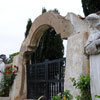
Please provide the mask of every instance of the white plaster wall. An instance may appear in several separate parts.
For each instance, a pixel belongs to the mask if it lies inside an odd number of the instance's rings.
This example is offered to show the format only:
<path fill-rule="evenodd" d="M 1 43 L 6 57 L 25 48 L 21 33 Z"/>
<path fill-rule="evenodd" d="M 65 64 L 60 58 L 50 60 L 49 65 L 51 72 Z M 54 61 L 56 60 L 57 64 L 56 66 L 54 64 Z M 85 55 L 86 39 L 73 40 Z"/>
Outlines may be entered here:
<path fill-rule="evenodd" d="M 81 76 L 79 75 L 84 75 L 88 73 L 89 73 L 89 71 L 88 60 L 84 54 L 84 46 L 87 39 L 87 37 L 88 33 L 79 33 L 81 34 L 77 34 L 72 36 L 68 38 L 67 49 L 67 56 L 66 61 L 67 59 L 66 63 L 65 78 L 64 86 L 64 90 L 70 90 L 71 93 L 74 97 L 78 95 L 79 94 L 79 90 L 77 90 L 74 88 L 70 79 L 70 77 L 75 77 L 73 78 L 77 79 Z"/>
<path fill-rule="evenodd" d="M 74 28 L 74 33 L 72 34 L 83 33 L 88 32 L 88 30 L 89 28 L 87 23 L 85 19 L 81 19 L 80 17 L 73 13 L 68 13 L 66 17 L 65 17 L 68 21 L 69 19 Z"/>

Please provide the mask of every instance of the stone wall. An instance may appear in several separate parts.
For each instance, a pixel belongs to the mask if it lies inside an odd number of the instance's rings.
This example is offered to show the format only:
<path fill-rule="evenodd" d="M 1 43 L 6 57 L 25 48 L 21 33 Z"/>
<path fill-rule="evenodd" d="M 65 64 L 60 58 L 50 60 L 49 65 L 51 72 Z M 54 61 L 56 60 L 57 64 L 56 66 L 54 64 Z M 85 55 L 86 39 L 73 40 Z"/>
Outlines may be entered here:
<path fill-rule="evenodd" d="M 70 21 L 73 26 L 73 31 L 72 35 L 82 33 L 88 32 L 89 28 L 87 23 L 85 19 L 82 19 L 77 15 L 73 13 L 68 13 L 66 17 L 64 17 L 68 20 L 70 20 Z"/>
<path fill-rule="evenodd" d="M 77 80 L 80 76 L 80 75 L 84 75 L 89 74 L 89 62 L 87 58 L 84 54 L 84 47 L 86 42 L 88 38 L 89 32 L 88 33 L 89 29 L 88 25 L 85 19 L 82 19 L 78 16 L 72 13 L 68 13 L 66 17 L 66 19 L 69 19 L 70 20 L 72 25 L 73 25 L 73 30 L 74 30 L 71 36 L 69 37 L 68 38 L 66 58 L 66 66 L 65 75 L 64 90 L 70 90 L 71 93 L 74 97 L 78 95 L 79 94 L 79 90 L 76 90 L 73 86 L 72 81 L 69 79 L 73 77 Z"/>
<path fill-rule="evenodd" d="M 34 22 L 30 30 L 28 37 L 23 42 L 20 50 L 20 54 L 14 58 L 13 66 L 14 65 L 20 66 L 19 67 L 19 69 L 18 74 L 14 82 L 12 89 L 10 93 L 11 100 L 18 100 L 19 98 L 26 99 L 27 97 L 27 83 L 26 63 L 26 59 L 30 59 L 28 57 L 36 48 L 38 46 L 39 40 L 41 37 L 44 31 L 49 27 L 53 27 L 57 33 L 57 34 L 61 34 L 62 37 L 68 39 L 67 54 L 66 59 L 67 57 L 67 61 L 65 72 L 65 85 L 64 83 L 65 90 L 70 90 L 72 94 L 73 95 L 75 96 L 80 92 L 76 90 L 75 89 L 72 85 L 72 83 L 69 79 L 70 77 L 74 77 L 77 79 L 80 75 L 89 73 L 89 69 L 88 60 L 84 54 L 84 46 L 88 37 L 88 26 L 85 20 L 80 19 L 79 16 L 76 15 L 72 13 L 70 13 L 65 17 L 63 17 L 53 12 L 48 12 L 38 17 Z"/>
<path fill-rule="evenodd" d="M 24 69 L 22 64 L 24 64 L 24 60 L 21 59 L 23 57 L 21 55 L 17 55 L 16 57 L 15 56 L 13 61 L 13 65 L 19 66 L 19 70 L 18 70 L 18 73 L 14 81 L 14 83 L 10 92 L 10 95 L 9 95 L 11 99 L 11 100 L 19 100 L 19 97 L 20 99 L 26 98 L 26 95 L 27 95 L 27 91 L 26 91 L 26 69 L 25 68 Z M 24 79 L 22 79 L 24 77 Z M 22 84 L 23 82 L 24 84 Z M 22 77 L 22 76 L 24 76 Z M 22 62 L 23 62 L 23 63 Z M 23 70 L 23 71 L 22 70 Z"/>
<path fill-rule="evenodd" d="M 70 90 L 71 93 L 74 97 L 78 95 L 79 94 L 79 90 L 77 90 L 73 87 L 72 82 L 70 79 L 71 78 L 75 77 L 73 78 L 77 79 L 81 76 L 79 75 L 87 75 L 85 74 L 89 73 L 89 67 L 88 62 L 89 64 L 88 60 L 84 54 L 84 46 L 86 42 L 88 33 L 80 33 L 75 35 L 74 35 L 68 38 L 67 49 L 68 47 L 67 52 L 67 57 L 66 62 L 68 63 L 66 63 L 65 78 L 64 90 Z"/>

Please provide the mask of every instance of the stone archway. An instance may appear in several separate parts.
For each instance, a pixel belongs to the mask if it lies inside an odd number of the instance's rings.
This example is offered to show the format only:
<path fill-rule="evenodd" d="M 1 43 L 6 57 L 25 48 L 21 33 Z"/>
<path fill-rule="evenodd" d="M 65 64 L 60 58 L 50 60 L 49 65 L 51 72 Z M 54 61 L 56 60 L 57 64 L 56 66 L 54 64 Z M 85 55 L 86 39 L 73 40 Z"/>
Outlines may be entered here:
<path fill-rule="evenodd" d="M 37 47 L 40 39 L 44 31 L 48 29 L 49 27 L 53 27 L 55 29 L 56 33 L 61 35 L 61 37 L 67 39 L 68 37 L 69 44 L 68 42 L 69 50 L 66 52 L 68 53 L 67 57 L 68 55 L 67 62 L 68 60 L 66 67 L 67 65 L 67 69 L 68 69 L 65 76 L 66 80 L 65 79 L 66 84 L 65 85 L 65 89 L 69 89 L 68 85 L 69 86 L 71 84 L 68 80 L 70 76 L 75 74 L 75 77 L 77 77 L 85 72 L 87 73 L 87 68 L 88 64 L 87 64 L 88 62 L 84 56 L 83 52 L 84 48 L 84 45 L 87 39 L 88 33 L 88 27 L 85 21 L 84 21 L 74 14 L 73 13 L 69 13 L 66 17 L 64 17 L 56 13 L 52 12 L 48 12 L 46 13 L 45 13 L 36 18 L 36 19 L 33 23 L 28 36 L 23 42 L 20 50 L 20 54 L 16 57 L 13 63 L 14 64 L 20 67 L 19 70 L 18 74 L 14 83 L 12 90 L 10 94 L 11 100 L 19 100 L 19 98 L 21 99 L 25 99 L 27 95 L 27 86 L 26 69 L 26 60 L 29 60 L 30 58 L 30 56 L 29 56 Z M 71 92 L 73 92 L 73 88 L 71 85 L 70 88 Z M 71 71 L 74 70 L 74 68 L 76 71 L 75 73 L 74 71 L 71 75 Z M 72 59 L 75 57 L 81 57 L 78 59 Z M 79 74 L 77 71 L 77 69 L 78 67 L 80 72 Z M 81 63 L 77 64 L 79 61 L 80 58 Z M 77 47 L 79 51 L 80 49 L 80 52 L 77 52 Z M 75 63 L 76 65 L 76 70 L 74 66 L 74 65 Z M 78 93 L 74 91 L 74 95 L 76 93 Z M 73 42 L 74 38 L 75 40 L 73 44 Z M 84 68 L 82 67 L 85 65 L 86 65 Z M 74 48 L 72 47 L 75 46 Z M 67 84 L 67 88 L 66 86 Z M 83 69 L 85 70 L 82 70 Z"/>
<path fill-rule="evenodd" d="M 17 65 L 20 66 L 19 72 L 13 86 L 12 92 L 10 94 L 11 100 L 16 100 L 20 98 L 26 98 L 27 94 L 27 84 L 26 80 L 27 82 L 26 73 L 26 60 L 27 60 L 31 59 L 29 57 L 30 53 L 32 53 L 37 47 L 40 39 L 44 31 L 48 29 L 49 27 L 53 27 L 55 29 L 56 33 L 61 35 L 62 38 L 66 39 L 71 35 L 73 34 L 73 26 L 70 21 L 65 19 L 66 18 L 56 13 L 52 12 L 48 12 L 46 13 L 45 13 L 36 18 L 36 19 L 33 23 L 31 29 L 30 29 L 28 37 L 23 42 L 21 47 L 19 56 L 16 57 L 17 61 L 14 62 L 15 63 L 17 62 Z"/>
<path fill-rule="evenodd" d="M 24 42 L 23 43 L 21 48 L 21 52 L 25 53 L 25 52 L 29 51 L 33 51 L 38 45 L 39 40 L 45 30 L 46 30 L 50 27 L 53 27 L 55 29 L 56 33 L 61 35 L 62 38 L 68 38 L 73 32 L 72 27 L 73 27 L 69 20 L 66 20 L 65 17 L 59 15 L 59 14 L 52 12 L 49 12 L 45 13 L 36 18 L 36 19 L 33 23 L 28 36 Z"/>

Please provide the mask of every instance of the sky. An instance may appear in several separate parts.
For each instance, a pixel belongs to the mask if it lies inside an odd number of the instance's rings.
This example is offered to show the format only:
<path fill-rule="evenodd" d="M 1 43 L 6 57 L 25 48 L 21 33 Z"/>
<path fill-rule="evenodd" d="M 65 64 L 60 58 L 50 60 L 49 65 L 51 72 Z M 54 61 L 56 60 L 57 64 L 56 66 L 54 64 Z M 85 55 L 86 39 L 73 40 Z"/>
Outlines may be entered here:
<path fill-rule="evenodd" d="M 84 16 L 81 3 L 81 0 L 0 0 L 0 54 L 4 54 L 8 56 L 9 55 L 16 52 L 19 52 L 21 45 L 24 39 L 24 34 L 26 30 L 26 27 L 28 19 L 31 18 L 33 22 L 41 13 L 42 12 L 42 8 L 44 7 L 48 10 L 58 9 L 58 10 L 62 16 L 66 16 L 68 12 L 72 12 L 79 15 Z"/>

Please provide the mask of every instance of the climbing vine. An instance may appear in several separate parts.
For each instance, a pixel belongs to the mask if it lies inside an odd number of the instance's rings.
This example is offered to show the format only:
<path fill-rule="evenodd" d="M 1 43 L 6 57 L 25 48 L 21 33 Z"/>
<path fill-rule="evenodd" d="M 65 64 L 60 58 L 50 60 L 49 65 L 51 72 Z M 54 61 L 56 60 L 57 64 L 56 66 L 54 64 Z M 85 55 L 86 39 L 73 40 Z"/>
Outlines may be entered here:
<path fill-rule="evenodd" d="M 86 76 L 80 76 L 79 80 L 77 81 L 76 82 L 75 78 L 70 78 L 73 83 L 73 85 L 75 88 L 80 90 L 80 95 L 76 96 L 76 99 L 79 100 L 93 100 L 91 99 L 90 88 L 90 76 L 88 75 L 84 75 Z"/>
<path fill-rule="evenodd" d="M 100 98 L 100 95 L 95 95 L 96 98 Z"/>
<path fill-rule="evenodd" d="M 81 77 L 77 80 L 74 78 L 70 78 L 70 79 L 73 83 L 73 85 L 75 88 L 80 90 L 80 95 L 76 96 L 76 100 L 92 100 L 90 90 L 90 76 L 88 75 L 82 75 L 84 76 L 79 76 Z M 51 99 L 54 100 L 72 100 L 73 98 L 73 96 L 71 95 L 69 90 L 64 91 L 61 95 L 62 96 L 55 96 Z M 100 98 L 99 94 L 98 96 L 97 94 L 95 97 Z"/>

